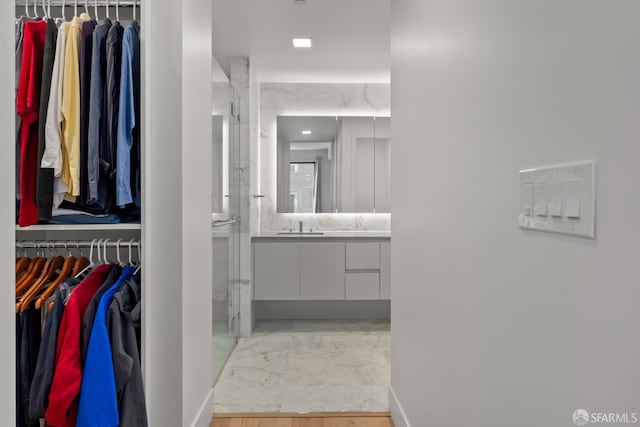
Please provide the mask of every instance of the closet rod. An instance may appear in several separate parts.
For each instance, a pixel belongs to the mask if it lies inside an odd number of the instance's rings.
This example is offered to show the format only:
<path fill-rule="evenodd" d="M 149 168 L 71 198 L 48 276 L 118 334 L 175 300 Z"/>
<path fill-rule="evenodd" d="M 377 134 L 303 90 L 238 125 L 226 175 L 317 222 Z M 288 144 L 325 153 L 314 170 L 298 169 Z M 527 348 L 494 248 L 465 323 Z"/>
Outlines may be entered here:
<path fill-rule="evenodd" d="M 75 7 L 75 0 L 65 0 L 64 2 L 61 0 L 51 0 L 50 5 L 53 7 L 61 7 L 63 4 L 67 7 Z M 133 6 L 140 7 L 142 1 L 138 0 L 120 0 L 118 4 L 119 7 L 131 7 Z M 98 0 L 98 7 L 104 7 L 108 5 L 114 9 L 116 6 L 116 0 Z M 18 6 L 26 6 L 24 5 L 32 6 L 35 0 L 15 0 L 15 5 Z M 77 4 L 78 8 L 84 8 L 85 3 L 84 0 L 78 0 Z M 87 3 L 90 9 L 95 6 L 95 0 L 88 0 Z M 38 6 L 39 8 L 43 0 L 37 0 Z M 49 5 L 49 0 L 46 0 L 46 5 Z"/>
<path fill-rule="evenodd" d="M 99 240 L 103 240 L 100 246 L 102 249 L 105 245 L 104 241 L 108 240 L 106 244 L 107 248 L 127 248 L 131 245 L 133 247 L 137 247 L 141 246 L 141 242 L 138 239 L 133 241 L 122 239 L 97 239 L 93 241 L 76 241 L 72 240 L 62 241 L 50 241 L 46 240 L 30 241 L 15 241 L 16 249 L 72 249 L 97 247 Z"/>

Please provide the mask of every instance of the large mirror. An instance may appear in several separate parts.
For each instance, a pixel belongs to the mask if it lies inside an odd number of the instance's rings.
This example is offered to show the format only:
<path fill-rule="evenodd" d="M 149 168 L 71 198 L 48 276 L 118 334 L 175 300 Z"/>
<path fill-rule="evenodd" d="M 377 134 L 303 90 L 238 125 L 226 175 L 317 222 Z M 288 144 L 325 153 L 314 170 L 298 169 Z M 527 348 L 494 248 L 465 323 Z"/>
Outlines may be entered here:
<path fill-rule="evenodd" d="M 391 146 L 389 117 L 307 116 L 277 116 L 278 173 L 278 213 L 386 213 L 390 212 L 390 158 Z"/>

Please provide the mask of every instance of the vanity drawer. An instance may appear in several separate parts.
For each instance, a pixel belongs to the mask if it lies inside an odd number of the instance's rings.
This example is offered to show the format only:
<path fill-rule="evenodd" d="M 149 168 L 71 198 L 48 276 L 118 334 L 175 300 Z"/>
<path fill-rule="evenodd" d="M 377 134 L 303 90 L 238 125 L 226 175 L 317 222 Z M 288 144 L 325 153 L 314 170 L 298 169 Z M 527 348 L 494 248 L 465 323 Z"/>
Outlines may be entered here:
<path fill-rule="evenodd" d="M 346 242 L 346 270 L 376 270 L 380 268 L 380 242 Z"/>
<path fill-rule="evenodd" d="M 375 272 L 360 272 L 356 273 L 346 273 L 346 300 L 376 300 L 380 299 L 380 280 L 379 273 Z"/>

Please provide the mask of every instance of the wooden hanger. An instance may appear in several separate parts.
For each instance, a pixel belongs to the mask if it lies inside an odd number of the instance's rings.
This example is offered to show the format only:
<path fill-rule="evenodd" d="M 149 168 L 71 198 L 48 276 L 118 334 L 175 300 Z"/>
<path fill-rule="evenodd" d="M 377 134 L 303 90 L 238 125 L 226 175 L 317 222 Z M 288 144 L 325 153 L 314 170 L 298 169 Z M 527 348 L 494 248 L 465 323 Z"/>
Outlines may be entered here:
<path fill-rule="evenodd" d="M 43 305 L 53 294 L 57 288 L 64 280 L 70 276 L 74 266 L 77 260 L 76 259 L 71 252 L 68 247 L 68 242 L 65 242 L 64 247 L 68 251 L 68 255 L 63 264 L 60 272 L 57 277 L 41 295 L 37 300 L 35 305 L 36 309 L 40 309 Z"/>
<path fill-rule="evenodd" d="M 30 264 L 28 274 L 23 275 L 19 281 L 16 285 L 16 296 L 21 295 L 29 286 L 40 274 L 47 261 L 45 258 L 37 257 L 33 258 Z"/>
<path fill-rule="evenodd" d="M 22 297 L 16 305 L 16 309 L 22 312 L 27 310 L 33 301 L 52 279 L 61 268 L 63 265 L 65 258 L 58 255 L 57 257 L 51 258 L 48 267 L 41 276 Z"/>
<path fill-rule="evenodd" d="M 27 257 L 18 257 L 16 261 L 16 279 L 18 279 L 21 274 L 26 271 L 31 262 L 31 259 Z"/>
<path fill-rule="evenodd" d="M 55 291 L 62 282 L 71 275 L 73 268 L 76 263 L 76 257 L 70 256 L 65 259 L 60 272 L 57 277 L 41 295 L 37 300 L 35 305 L 36 309 L 40 309 L 47 299 L 52 296 Z"/>
<path fill-rule="evenodd" d="M 57 257 L 50 258 L 47 265 L 38 279 L 25 294 L 16 305 L 16 311 L 24 312 L 30 306 L 31 302 L 50 281 L 58 270 L 63 266 L 65 259 L 60 256 L 55 256 Z"/>

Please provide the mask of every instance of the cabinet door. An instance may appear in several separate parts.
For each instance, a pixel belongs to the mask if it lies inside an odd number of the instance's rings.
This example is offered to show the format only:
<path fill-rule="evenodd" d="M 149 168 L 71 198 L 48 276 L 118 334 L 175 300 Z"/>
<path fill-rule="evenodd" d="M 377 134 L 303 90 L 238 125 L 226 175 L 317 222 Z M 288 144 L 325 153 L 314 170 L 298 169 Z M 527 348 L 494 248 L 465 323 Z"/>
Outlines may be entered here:
<path fill-rule="evenodd" d="M 346 300 L 376 300 L 380 299 L 380 287 L 379 272 L 360 272 L 356 273 L 346 273 Z"/>
<path fill-rule="evenodd" d="M 345 242 L 300 242 L 300 298 L 304 300 L 345 300 Z"/>
<path fill-rule="evenodd" d="M 371 269 L 380 269 L 380 242 L 346 242 L 346 270 Z"/>
<path fill-rule="evenodd" d="M 254 299 L 259 300 L 296 300 L 300 298 L 299 285 L 299 255 L 298 244 L 295 242 L 254 242 Z"/>
<path fill-rule="evenodd" d="M 387 300 L 391 299 L 391 275 L 390 277 L 391 261 L 390 257 L 391 255 L 391 246 L 390 242 L 381 242 L 380 261 L 380 299 Z"/>

